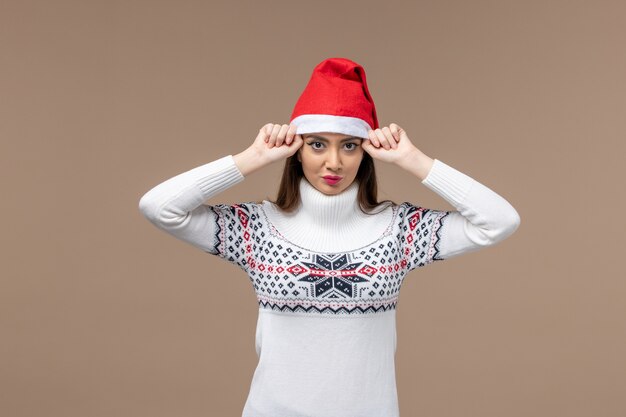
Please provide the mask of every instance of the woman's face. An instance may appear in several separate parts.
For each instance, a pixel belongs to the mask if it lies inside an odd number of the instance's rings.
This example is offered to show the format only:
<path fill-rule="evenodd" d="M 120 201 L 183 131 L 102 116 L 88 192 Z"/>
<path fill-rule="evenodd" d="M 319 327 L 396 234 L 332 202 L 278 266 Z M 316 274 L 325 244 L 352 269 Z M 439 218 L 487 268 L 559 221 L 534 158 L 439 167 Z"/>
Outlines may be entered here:
<path fill-rule="evenodd" d="M 358 171 L 364 151 L 360 143 L 365 139 L 343 134 L 322 132 L 302 135 L 304 142 L 302 146 L 298 149 L 297 156 L 302 165 L 303 171 L 306 178 L 317 190 L 328 195 L 335 195 L 340 193 L 352 184 Z M 339 179 L 333 181 L 333 177 Z"/>

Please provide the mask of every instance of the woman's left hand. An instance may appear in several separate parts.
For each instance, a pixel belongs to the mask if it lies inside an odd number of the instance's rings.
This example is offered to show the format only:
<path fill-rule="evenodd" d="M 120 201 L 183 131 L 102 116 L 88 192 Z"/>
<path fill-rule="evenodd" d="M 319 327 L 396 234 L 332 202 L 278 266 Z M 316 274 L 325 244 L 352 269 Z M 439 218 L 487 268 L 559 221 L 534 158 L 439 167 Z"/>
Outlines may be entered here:
<path fill-rule="evenodd" d="M 369 140 L 364 140 L 361 145 L 366 152 L 372 156 L 372 158 L 400 165 L 402 161 L 408 159 L 415 151 L 420 152 L 411 142 L 405 130 L 395 123 L 391 123 L 388 128 L 387 126 L 373 130 L 368 130 Z"/>

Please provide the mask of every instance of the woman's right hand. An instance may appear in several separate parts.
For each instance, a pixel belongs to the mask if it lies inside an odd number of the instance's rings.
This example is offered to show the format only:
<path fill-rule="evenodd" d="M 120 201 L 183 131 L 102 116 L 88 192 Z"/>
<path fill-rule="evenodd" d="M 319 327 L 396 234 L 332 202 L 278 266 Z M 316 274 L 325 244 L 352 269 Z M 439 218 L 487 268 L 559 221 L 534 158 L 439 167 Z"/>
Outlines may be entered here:
<path fill-rule="evenodd" d="M 301 135 L 296 133 L 297 126 L 294 124 L 278 124 L 268 123 L 261 128 L 252 145 L 240 154 L 234 155 L 235 161 L 241 173 L 246 176 L 251 173 L 262 167 L 286 158 L 297 152 L 304 142 Z"/>
<path fill-rule="evenodd" d="M 302 146 L 303 142 L 302 136 L 296 133 L 297 126 L 294 124 L 278 124 L 268 123 L 259 130 L 259 133 L 251 146 L 255 151 L 261 160 L 265 161 L 269 164 L 286 158 L 292 155 Z"/>

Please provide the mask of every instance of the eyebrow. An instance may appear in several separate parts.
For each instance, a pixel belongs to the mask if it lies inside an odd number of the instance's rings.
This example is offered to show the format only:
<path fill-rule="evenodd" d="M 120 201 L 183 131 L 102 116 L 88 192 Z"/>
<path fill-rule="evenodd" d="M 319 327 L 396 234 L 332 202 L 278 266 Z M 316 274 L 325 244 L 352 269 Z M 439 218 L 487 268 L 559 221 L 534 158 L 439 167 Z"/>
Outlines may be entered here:
<path fill-rule="evenodd" d="M 315 135 L 309 135 L 308 134 L 307 139 L 312 138 L 319 140 L 326 141 L 327 143 L 328 139 L 321 136 Z M 354 136 L 346 138 L 345 138 L 340 141 L 340 142 L 344 142 L 356 139 L 362 139 L 362 138 Z"/>

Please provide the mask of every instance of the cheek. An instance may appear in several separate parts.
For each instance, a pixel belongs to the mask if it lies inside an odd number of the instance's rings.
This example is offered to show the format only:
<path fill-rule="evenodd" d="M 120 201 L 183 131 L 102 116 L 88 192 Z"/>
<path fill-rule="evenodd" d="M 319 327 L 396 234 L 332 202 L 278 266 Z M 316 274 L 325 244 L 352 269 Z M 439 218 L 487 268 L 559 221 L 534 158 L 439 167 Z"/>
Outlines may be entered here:
<path fill-rule="evenodd" d="M 314 166 L 318 164 L 319 164 L 322 159 L 319 155 L 309 151 L 305 150 L 300 154 L 300 160 L 303 166 Z"/>
<path fill-rule="evenodd" d="M 352 164 L 358 168 L 362 162 L 363 160 L 363 153 L 359 153 L 359 154 L 354 156 L 354 158 L 352 158 Z"/>
<path fill-rule="evenodd" d="M 301 164 L 303 171 L 311 171 L 315 165 L 313 160 L 308 156 L 306 155 L 302 155 L 301 158 Z"/>

